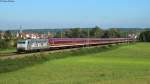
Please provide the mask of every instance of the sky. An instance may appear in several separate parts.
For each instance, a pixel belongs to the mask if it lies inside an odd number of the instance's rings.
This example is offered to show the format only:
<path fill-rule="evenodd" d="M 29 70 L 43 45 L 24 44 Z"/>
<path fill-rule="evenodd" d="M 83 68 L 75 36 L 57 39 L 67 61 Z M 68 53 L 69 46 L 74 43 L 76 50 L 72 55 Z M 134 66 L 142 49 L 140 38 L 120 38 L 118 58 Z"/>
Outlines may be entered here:
<path fill-rule="evenodd" d="M 23 29 L 45 29 L 50 28 L 54 29 L 55 28 L 64 28 L 89 27 L 93 27 L 97 25 L 98 26 L 102 28 L 112 28 L 116 27 L 123 28 L 146 28 L 150 27 L 150 0 L 15 0 L 15 2 L 0 2 L 0 30 L 15 29 L 19 29 L 19 28 L 21 24 Z"/>

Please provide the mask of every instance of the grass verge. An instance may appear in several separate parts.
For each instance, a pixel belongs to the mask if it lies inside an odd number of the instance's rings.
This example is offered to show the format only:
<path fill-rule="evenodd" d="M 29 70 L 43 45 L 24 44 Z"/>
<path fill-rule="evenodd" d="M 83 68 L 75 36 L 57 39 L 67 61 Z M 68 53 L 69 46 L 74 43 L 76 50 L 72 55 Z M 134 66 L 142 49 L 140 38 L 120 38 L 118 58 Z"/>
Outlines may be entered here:
<path fill-rule="evenodd" d="M 101 52 L 107 51 L 118 48 L 118 47 L 128 45 L 126 44 L 122 44 L 120 45 L 109 45 L 105 46 L 93 47 L 85 48 L 81 48 L 77 50 L 73 50 L 64 52 L 56 53 L 51 53 L 47 54 L 41 53 L 37 55 L 29 56 L 27 56 L 23 58 L 12 59 L 0 60 L 0 73 L 4 73 L 13 71 L 24 68 L 30 66 L 32 66 L 36 64 L 40 64 L 46 61 L 51 60 L 59 59 L 68 57 L 73 56 L 82 56 L 80 55 L 84 56 L 83 55 L 85 56 L 89 54 L 93 54 Z"/>

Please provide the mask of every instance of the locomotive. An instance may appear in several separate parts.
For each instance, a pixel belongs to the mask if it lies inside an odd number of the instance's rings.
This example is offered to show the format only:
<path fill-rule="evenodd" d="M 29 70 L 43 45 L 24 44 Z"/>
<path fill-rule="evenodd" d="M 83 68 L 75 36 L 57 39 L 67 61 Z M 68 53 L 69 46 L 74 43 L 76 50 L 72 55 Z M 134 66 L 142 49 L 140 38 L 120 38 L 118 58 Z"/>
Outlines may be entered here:
<path fill-rule="evenodd" d="M 17 52 L 31 51 L 44 49 L 48 49 L 49 47 L 48 43 L 48 39 L 28 39 L 24 40 L 19 40 L 17 43 Z"/>
<path fill-rule="evenodd" d="M 131 42 L 134 40 L 130 38 L 50 38 L 48 39 L 33 39 L 19 40 L 17 43 L 17 52 L 35 51 L 45 50 L 48 49 L 48 50 L 54 48 L 59 48 L 74 47 L 88 46 L 97 45 L 102 45 L 111 44 L 118 43 Z"/>

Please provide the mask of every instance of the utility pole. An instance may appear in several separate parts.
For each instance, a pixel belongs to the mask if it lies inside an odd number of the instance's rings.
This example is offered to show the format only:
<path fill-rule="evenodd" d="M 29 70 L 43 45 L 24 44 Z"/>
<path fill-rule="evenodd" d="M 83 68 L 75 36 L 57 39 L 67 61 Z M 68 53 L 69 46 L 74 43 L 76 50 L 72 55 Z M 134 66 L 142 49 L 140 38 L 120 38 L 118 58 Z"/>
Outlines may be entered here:
<path fill-rule="evenodd" d="M 90 36 L 89 27 L 88 29 L 88 46 L 89 48 Z"/>
<path fill-rule="evenodd" d="M 61 30 L 61 40 L 62 38 L 62 28 Z"/>
<path fill-rule="evenodd" d="M 22 26 L 20 24 L 20 33 L 22 33 Z"/>
<path fill-rule="evenodd" d="M 129 40 L 128 42 L 129 39 L 128 36 L 128 32 L 126 32 L 126 34 L 127 44 L 129 44 Z"/>
<path fill-rule="evenodd" d="M 22 38 L 22 26 L 20 25 L 19 29 L 19 33 L 17 34 L 19 34 L 19 38 Z"/>

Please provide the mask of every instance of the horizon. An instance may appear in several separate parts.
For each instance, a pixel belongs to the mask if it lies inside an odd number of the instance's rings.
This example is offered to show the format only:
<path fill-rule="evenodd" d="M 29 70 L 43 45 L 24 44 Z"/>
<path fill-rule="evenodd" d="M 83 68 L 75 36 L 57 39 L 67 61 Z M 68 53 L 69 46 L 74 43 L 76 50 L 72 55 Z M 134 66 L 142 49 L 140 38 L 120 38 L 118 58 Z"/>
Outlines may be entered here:
<path fill-rule="evenodd" d="M 37 28 L 30 29 L 26 28 L 28 29 L 24 28 L 26 29 L 21 29 L 22 31 L 27 30 L 60 30 L 71 29 L 75 29 L 76 27 L 72 28 L 42 28 L 44 29 L 40 28 L 42 29 L 39 28 L 35 29 Z M 0 31 L 20 31 L 19 27 L 18 29 L 6 29 L 4 30 L 0 29 Z M 150 28 L 114 28 L 117 29 L 138 29 L 136 30 L 140 29 L 144 30 L 145 29 L 150 29 Z M 99 27 L 104 30 L 110 29 L 112 28 L 103 28 Z M 89 29 L 95 28 L 93 27 L 89 27 L 91 28 L 87 28 L 87 29 Z M 79 28 L 82 29 L 86 29 L 84 28 Z"/>
<path fill-rule="evenodd" d="M 34 0 L 28 0 L 22 1 L 16 0 L 13 2 L 0 2 L 0 10 L 1 15 L 0 18 L 0 30 L 13 30 L 20 29 L 20 25 L 22 25 L 24 30 L 25 29 L 52 29 L 57 28 L 55 29 L 68 28 L 91 28 L 95 26 L 96 25 L 104 29 L 113 28 L 150 28 L 150 4 L 149 6 L 150 1 L 148 0 L 139 0 L 141 1 L 133 0 L 107 0 L 103 1 L 97 0 L 88 0 L 84 1 L 80 0 L 61 0 L 63 1 L 57 0 L 44 0 L 46 1 L 38 0 L 40 1 Z"/>

